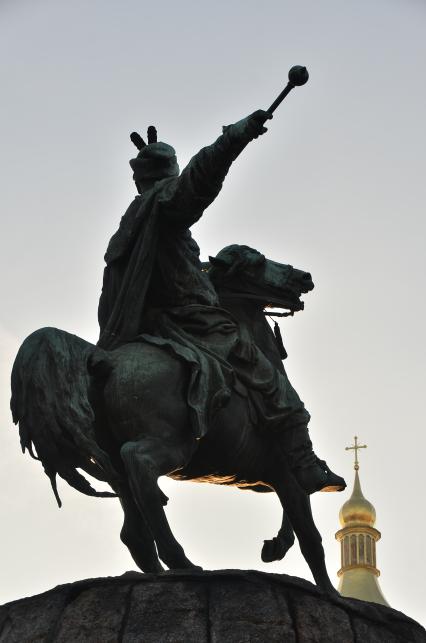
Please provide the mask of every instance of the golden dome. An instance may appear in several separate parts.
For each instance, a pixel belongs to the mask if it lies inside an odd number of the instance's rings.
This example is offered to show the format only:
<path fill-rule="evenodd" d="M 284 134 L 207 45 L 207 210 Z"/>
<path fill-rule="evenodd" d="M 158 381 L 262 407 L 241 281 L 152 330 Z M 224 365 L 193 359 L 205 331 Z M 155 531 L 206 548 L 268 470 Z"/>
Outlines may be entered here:
<path fill-rule="evenodd" d="M 339 513 L 339 519 L 342 527 L 358 525 L 373 527 L 376 520 L 376 512 L 374 506 L 363 496 L 359 479 L 358 471 L 356 469 L 355 474 L 355 478 L 353 491 L 351 497 L 342 506 Z"/>

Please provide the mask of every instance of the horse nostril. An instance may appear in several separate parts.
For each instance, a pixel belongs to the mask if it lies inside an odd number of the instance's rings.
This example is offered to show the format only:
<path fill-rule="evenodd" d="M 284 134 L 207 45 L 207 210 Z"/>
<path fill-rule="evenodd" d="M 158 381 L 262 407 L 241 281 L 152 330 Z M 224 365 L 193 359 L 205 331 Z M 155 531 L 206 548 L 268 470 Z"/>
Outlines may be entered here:
<path fill-rule="evenodd" d="M 304 273 L 304 277 L 303 277 L 305 281 L 312 281 L 312 278 L 310 273 Z"/>

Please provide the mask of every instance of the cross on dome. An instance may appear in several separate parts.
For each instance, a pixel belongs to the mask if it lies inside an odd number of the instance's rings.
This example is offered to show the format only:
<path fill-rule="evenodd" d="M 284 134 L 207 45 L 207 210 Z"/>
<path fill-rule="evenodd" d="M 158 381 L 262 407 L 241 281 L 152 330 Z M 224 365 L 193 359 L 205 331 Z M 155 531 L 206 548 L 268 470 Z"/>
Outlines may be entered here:
<path fill-rule="evenodd" d="M 354 445 L 347 447 L 345 447 L 345 450 L 354 450 L 355 452 L 355 457 L 354 468 L 357 472 L 359 469 L 358 454 L 358 450 L 363 448 L 367 448 L 367 445 L 359 445 L 358 442 L 358 436 L 354 436 Z"/>

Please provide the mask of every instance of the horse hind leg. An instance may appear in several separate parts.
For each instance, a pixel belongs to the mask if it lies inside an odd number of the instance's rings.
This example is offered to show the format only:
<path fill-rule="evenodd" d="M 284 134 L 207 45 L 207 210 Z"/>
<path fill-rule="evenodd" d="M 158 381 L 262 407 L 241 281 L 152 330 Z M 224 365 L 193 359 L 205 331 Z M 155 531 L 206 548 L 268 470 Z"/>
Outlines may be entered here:
<path fill-rule="evenodd" d="M 124 512 L 124 521 L 120 535 L 121 541 L 125 544 L 138 567 L 144 572 L 149 573 L 159 573 L 164 570 L 158 558 L 156 547 L 151 532 L 148 527 L 131 494 L 130 490 L 126 490 L 120 497 L 120 501 Z"/>
<path fill-rule="evenodd" d="M 157 484 L 159 476 L 168 474 L 184 465 L 191 449 L 190 445 L 167 443 L 160 439 L 151 436 L 142 438 L 137 441 L 128 442 L 123 445 L 120 452 L 125 467 L 133 497 L 139 510 L 148 526 L 156 545 L 159 557 L 169 569 L 184 569 L 197 567 L 186 557 L 184 550 L 174 537 L 169 525 L 163 508 L 164 496 Z"/>

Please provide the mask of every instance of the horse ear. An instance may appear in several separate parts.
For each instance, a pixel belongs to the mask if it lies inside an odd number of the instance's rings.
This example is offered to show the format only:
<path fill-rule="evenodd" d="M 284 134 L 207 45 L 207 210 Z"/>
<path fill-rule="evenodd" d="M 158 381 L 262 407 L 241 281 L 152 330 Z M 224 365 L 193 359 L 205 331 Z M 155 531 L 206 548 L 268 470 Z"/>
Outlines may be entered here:
<path fill-rule="evenodd" d="M 229 263 L 225 260 L 220 258 L 209 256 L 209 260 L 212 267 L 221 268 L 227 268 L 229 267 Z"/>

